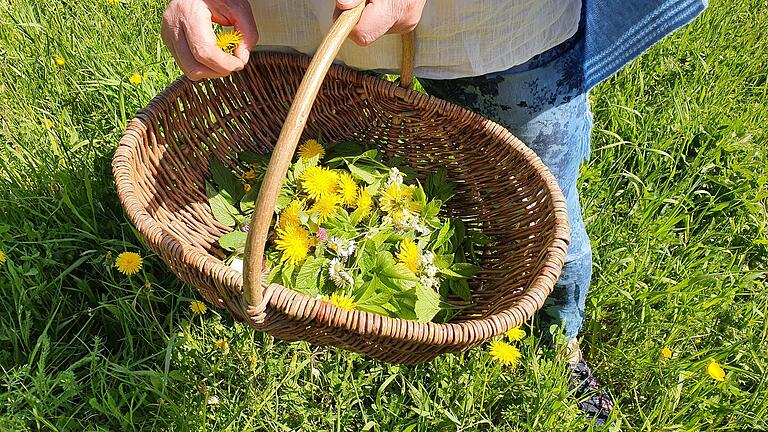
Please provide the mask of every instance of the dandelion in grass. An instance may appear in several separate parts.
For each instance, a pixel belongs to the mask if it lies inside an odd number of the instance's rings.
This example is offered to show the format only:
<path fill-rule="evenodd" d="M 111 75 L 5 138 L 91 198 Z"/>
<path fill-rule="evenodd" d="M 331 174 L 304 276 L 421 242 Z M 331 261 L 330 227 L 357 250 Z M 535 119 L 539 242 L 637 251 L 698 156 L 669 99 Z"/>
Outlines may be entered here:
<path fill-rule="evenodd" d="M 418 272 L 420 257 L 418 247 L 414 241 L 406 238 L 400 242 L 399 249 L 397 256 L 397 260 L 414 273 Z"/>
<path fill-rule="evenodd" d="M 120 0 L 105 0 L 108 5 L 113 6 L 118 4 L 122 1 Z"/>
<path fill-rule="evenodd" d="M 324 222 L 334 216 L 339 208 L 340 200 L 338 195 L 329 194 L 327 195 L 323 195 L 318 198 L 310 209 L 310 213 L 317 214 L 320 223 Z"/>
<path fill-rule="evenodd" d="M 506 337 L 511 341 L 514 342 L 522 340 L 526 335 L 525 331 L 523 330 L 518 326 L 506 331 L 505 333 Z"/>
<path fill-rule="evenodd" d="M 280 215 L 279 228 L 285 229 L 290 226 L 301 226 L 301 213 L 305 210 L 302 202 L 297 200 L 293 200 L 283 211 Z"/>
<path fill-rule="evenodd" d="M 55 55 L 53 58 L 55 64 L 60 67 L 64 66 L 66 62 L 64 58 L 60 55 Z"/>
<path fill-rule="evenodd" d="M 229 347 L 228 341 L 226 339 L 220 338 L 214 342 L 216 349 L 217 349 L 221 351 L 227 351 Z"/>
<path fill-rule="evenodd" d="M 213 395 L 209 397 L 207 403 L 210 406 L 218 406 L 220 403 L 220 398 L 218 397 L 219 396 Z"/>
<path fill-rule="evenodd" d="M 334 305 L 345 310 L 350 311 L 356 308 L 356 304 L 353 298 L 345 294 L 336 292 L 338 293 L 333 293 L 330 297 L 329 301 Z"/>
<path fill-rule="evenodd" d="M 413 209 L 414 203 L 412 198 L 414 189 L 412 186 L 408 186 L 396 183 L 392 183 L 383 190 L 380 199 L 380 208 L 394 218 L 409 214 L 412 209 Z"/>
<path fill-rule="evenodd" d="M 4 265 L 7 259 L 5 254 L 1 249 L 0 251 L 0 266 Z"/>
<path fill-rule="evenodd" d="M 235 51 L 243 39 L 243 35 L 238 31 L 221 31 L 216 36 L 216 43 L 219 48 L 223 51 L 231 55 L 233 55 Z"/>
<path fill-rule="evenodd" d="M 490 345 L 489 355 L 495 360 L 506 366 L 513 368 L 518 365 L 522 356 L 519 349 L 503 341 L 492 341 Z"/>
<path fill-rule="evenodd" d="M 128 80 L 132 85 L 136 86 L 140 85 L 143 81 L 143 77 L 141 74 L 137 73 L 133 73 L 128 79 Z"/>
<path fill-rule="evenodd" d="M 122 273 L 128 276 L 138 273 L 142 266 L 143 261 L 141 257 L 138 253 L 132 252 L 123 252 L 118 255 L 115 261 L 115 265 L 118 270 Z"/>
<path fill-rule="evenodd" d="M 671 358 L 673 354 L 670 348 L 668 347 L 664 347 L 660 352 L 661 357 L 664 359 L 669 359 Z"/>
<path fill-rule="evenodd" d="M 190 309 L 191 309 L 193 313 L 202 315 L 206 313 L 207 311 L 207 307 L 203 302 L 199 301 L 194 301 L 190 303 Z"/>
<path fill-rule="evenodd" d="M 306 168 L 301 177 L 301 183 L 302 189 L 311 199 L 317 199 L 323 196 L 332 195 L 336 195 L 338 188 L 338 174 L 330 169 L 317 166 Z"/>
<path fill-rule="evenodd" d="M 711 359 L 707 367 L 707 372 L 710 377 L 715 380 L 722 383 L 725 379 L 725 372 L 720 364 L 715 360 Z"/>
<path fill-rule="evenodd" d="M 299 155 L 301 159 L 307 160 L 311 159 L 316 156 L 320 159 L 324 158 L 325 152 L 324 148 L 317 140 L 311 139 L 304 142 L 299 148 Z"/>
<path fill-rule="evenodd" d="M 301 262 L 307 257 L 312 241 L 307 230 L 302 227 L 297 225 L 289 226 L 284 229 L 278 229 L 278 237 L 275 242 L 277 249 L 282 252 L 281 261 L 286 261 L 291 264 L 295 265 Z"/>
<path fill-rule="evenodd" d="M 339 182 L 339 194 L 342 204 L 348 207 L 353 206 L 357 200 L 358 196 L 358 189 L 357 185 L 355 181 L 350 174 L 344 173 L 339 176 L 338 184 Z"/>

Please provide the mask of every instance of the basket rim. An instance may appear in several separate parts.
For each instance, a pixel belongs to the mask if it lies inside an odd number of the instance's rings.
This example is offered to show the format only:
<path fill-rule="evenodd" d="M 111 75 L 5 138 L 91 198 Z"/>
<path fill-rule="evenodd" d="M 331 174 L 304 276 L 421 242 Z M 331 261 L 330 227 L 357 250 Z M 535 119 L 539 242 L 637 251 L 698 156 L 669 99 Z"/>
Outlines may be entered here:
<path fill-rule="evenodd" d="M 441 99 L 398 86 L 397 84 L 339 64 L 333 64 L 327 74 L 341 80 L 347 75 L 366 88 L 376 88 L 383 93 L 415 105 L 419 110 L 428 108 L 445 116 L 460 116 L 481 122 L 491 134 L 507 143 L 527 161 L 536 174 L 544 180 L 543 184 L 551 199 L 554 223 L 552 240 L 542 250 L 544 257 L 541 266 L 542 271 L 534 277 L 512 306 L 487 316 L 446 323 L 422 322 L 390 317 L 359 310 L 348 311 L 321 300 L 315 299 L 277 284 L 263 285 L 264 293 L 262 304 L 252 308 L 245 302 L 243 292 L 243 275 L 212 256 L 182 242 L 151 215 L 136 197 L 137 191 L 131 179 L 131 163 L 155 112 L 170 107 L 184 89 L 196 84 L 185 76 L 180 77 L 156 96 L 130 121 L 113 158 L 113 170 L 118 196 L 129 219 L 154 249 L 172 245 L 176 256 L 186 255 L 198 273 L 210 274 L 218 290 L 225 288 L 240 295 L 238 305 L 228 304 L 240 309 L 242 317 L 248 316 L 252 326 L 258 329 L 267 329 L 272 326 L 270 307 L 296 320 L 317 322 L 321 325 L 367 336 L 434 345 L 473 346 L 525 322 L 531 314 L 540 308 L 551 291 L 562 270 L 570 238 L 566 200 L 554 176 L 535 153 L 504 127 L 465 108 Z M 251 58 L 245 69 L 219 80 L 235 80 L 251 72 L 255 64 L 292 62 L 301 67 L 307 68 L 311 57 L 303 54 L 260 51 L 251 53 Z M 218 306 L 225 306 L 220 298 Z"/>

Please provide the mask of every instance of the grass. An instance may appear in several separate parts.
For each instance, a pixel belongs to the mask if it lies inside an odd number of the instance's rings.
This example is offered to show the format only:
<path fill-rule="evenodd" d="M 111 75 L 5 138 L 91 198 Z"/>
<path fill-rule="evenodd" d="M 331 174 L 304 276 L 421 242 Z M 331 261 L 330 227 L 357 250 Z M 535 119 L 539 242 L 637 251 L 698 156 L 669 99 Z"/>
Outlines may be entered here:
<path fill-rule="evenodd" d="M 102 0 L 37 2 L 9 0 L 0 3 L 0 164 L 4 186 L 0 190 L 0 249 L 9 256 L 0 273 L 0 430 L 314 430 L 353 431 L 582 430 L 588 426 L 569 399 L 562 355 L 543 348 L 530 335 L 522 342 L 523 364 L 515 373 L 501 369 L 482 348 L 415 367 L 391 366 L 342 351 L 282 342 L 238 325 L 219 309 L 195 316 L 189 302 L 199 298 L 144 247 L 118 206 L 109 161 L 128 119 L 179 74 L 157 36 L 164 1 L 126 0 L 112 7 Z M 764 1 L 756 0 L 716 1 L 696 22 L 662 42 L 591 93 L 596 122 L 591 162 L 584 167 L 581 188 L 596 267 L 583 336 L 584 346 L 598 376 L 618 398 L 611 430 L 676 431 L 768 430 L 768 377 L 767 202 L 768 52 L 763 47 L 768 30 Z M 146 261 L 141 274 L 124 278 L 109 263 L 123 250 L 140 252 Z M 724 365 L 727 376 L 722 384 L 708 378 L 705 368 L 711 358 Z M 137 71 L 145 77 L 139 86 L 130 85 L 128 77 Z M 663 346 L 674 351 L 670 360 L 659 357 Z M 217 339 L 227 340 L 227 350 L 216 349 Z M 66 60 L 62 67 L 53 62 L 56 55 Z M 220 404 L 207 405 L 214 394 Z"/>

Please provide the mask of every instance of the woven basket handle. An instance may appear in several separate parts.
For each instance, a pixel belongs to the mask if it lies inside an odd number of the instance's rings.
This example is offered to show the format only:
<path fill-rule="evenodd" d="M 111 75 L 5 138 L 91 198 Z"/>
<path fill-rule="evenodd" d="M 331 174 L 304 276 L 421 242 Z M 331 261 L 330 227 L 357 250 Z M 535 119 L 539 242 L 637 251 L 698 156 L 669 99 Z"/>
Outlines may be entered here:
<path fill-rule="evenodd" d="M 324 78 L 343 43 L 359 20 L 366 2 L 362 3 L 356 7 L 342 12 L 335 21 L 310 63 L 296 94 L 272 154 L 255 206 L 246 241 L 244 256 L 243 289 L 248 304 L 259 312 L 259 308 L 263 308 L 263 289 L 261 285 L 262 263 L 267 236 L 274 211 L 275 204 L 295 151 Z M 412 32 L 403 36 L 403 57 L 401 85 L 408 88 L 412 80 L 414 43 Z"/>

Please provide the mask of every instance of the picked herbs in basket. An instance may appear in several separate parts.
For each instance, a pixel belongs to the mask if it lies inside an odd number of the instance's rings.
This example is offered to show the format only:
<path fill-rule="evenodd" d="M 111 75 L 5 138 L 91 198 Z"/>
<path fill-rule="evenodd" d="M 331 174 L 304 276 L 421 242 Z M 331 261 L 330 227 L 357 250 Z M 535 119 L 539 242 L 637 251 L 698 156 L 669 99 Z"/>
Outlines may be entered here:
<path fill-rule="evenodd" d="M 470 304 L 471 298 L 468 282 L 480 269 L 474 263 L 476 246 L 488 244 L 488 239 L 478 232 L 466 233 L 462 221 L 441 215 L 441 208 L 454 194 L 444 168 L 431 173 L 421 185 L 410 168 L 398 167 L 399 159 L 385 161 L 381 153 L 371 146 L 348 142 L 324 145 L 316 140 L 308 140 L 301 145 L 287 175 L 276 204 L 275 215 L 266 246 L 264 264 L 264 283 L 277 283 L 306 295 L 322 299 L 347 310 L 357 309 L 387 316 L 412 320 L 445 322 L 455 314 L 462 304 Z M 248 224 L 270 156 L 243 151 L 238 157 L 247 170 L 232 171 L 216 158 L 211 161 L 212 181 L 206 187 L 214 218 L 234 230 L 219 237 L 219 245 L 230 254 L 226 262 L 241 272 Z"/>

